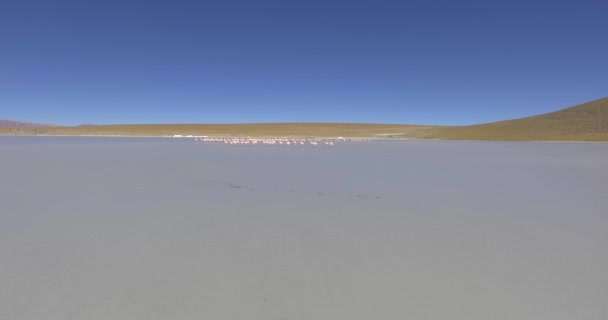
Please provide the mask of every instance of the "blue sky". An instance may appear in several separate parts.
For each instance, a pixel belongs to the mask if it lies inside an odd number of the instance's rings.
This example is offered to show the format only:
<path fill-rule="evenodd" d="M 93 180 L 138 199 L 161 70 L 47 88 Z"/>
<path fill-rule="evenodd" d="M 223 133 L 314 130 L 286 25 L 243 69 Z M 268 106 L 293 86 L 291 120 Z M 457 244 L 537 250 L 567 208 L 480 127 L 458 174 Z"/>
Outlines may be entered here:
<path fill-rule="evenodd" d="M 154 123 L 322 122 L 366 122 L 444 124 L 470 124 L 541 113 L 608 96 L 608 18 L 608 3 L 604 1 L 489 1 L 485 0 L 455 1 L 315 1 L 242 1 L 236 0 L 214 1 L 129 1 L 40 1 L 22 0 L 3 2 L 0 12 L 0 118 L 61 124 Z"/>

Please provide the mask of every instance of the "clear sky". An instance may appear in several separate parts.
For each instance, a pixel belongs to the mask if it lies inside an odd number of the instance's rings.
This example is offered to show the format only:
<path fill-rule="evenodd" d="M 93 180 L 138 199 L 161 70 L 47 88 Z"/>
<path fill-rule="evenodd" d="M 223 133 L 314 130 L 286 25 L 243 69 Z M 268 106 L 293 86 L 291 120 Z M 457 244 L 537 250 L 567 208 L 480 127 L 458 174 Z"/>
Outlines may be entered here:
<path fill-rule="evenodd" d="M 373 122 L 439 124 L 468 124 L 537 114 L 608 96 L 608 5 L 606 1 L 521 0 L 503 1 L 473 0 L 458 1 L 306 0 L 297 1 L 233 0 L 212 1 L 156 0 L 40 1 L 3 1 L 0 10 L 0 118 L 67 125 L 121 123 L 226 123 L 249 122 Z"/>

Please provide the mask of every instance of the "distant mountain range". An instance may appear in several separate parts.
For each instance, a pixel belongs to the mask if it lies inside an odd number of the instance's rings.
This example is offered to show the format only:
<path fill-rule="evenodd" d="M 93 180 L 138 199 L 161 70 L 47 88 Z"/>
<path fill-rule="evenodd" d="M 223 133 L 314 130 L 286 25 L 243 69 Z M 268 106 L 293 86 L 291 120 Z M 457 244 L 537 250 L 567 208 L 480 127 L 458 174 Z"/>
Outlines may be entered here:
<path fill-rule="evenodd" d="M 92 135 L 143 136 L 203 135 L 212 136 L 319 137 L 363 137 L 389 139 L 432 139 L 455 140 L 552 141 L 608 141 L 608 97 L 558 111 L 524 118 L 469 126 L 448 126 L 352 123 L 260 123 L 238 124 L 177 124 L 111 125 L 83 125 L 72 127 L 53 126 L 46 124 L 36 124 L 4 120 L 0 120 L 0 134 Z"/>
<path fill-rule="evenodd" d="M 0 128 L 37 128 L 54 127 L 54 125 L 48 124 L 31 123 L 25 122 L 16 121 L 8 120 L 4 120 L 0 119 Z"/>

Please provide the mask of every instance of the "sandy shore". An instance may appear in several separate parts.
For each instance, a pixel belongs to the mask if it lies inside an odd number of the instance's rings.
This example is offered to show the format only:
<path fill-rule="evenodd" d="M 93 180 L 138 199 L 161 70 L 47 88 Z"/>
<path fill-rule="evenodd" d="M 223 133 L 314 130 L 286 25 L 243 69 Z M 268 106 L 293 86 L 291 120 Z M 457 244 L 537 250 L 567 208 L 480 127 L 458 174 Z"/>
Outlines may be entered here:
<path fill-rule="evenodd" d="M 345 140 L 360 140 L 383 141 L 450 141 L 473 142 L 511 143 L 515 142 L 520 143 L 578 143 L 601 144 L 608 144 L 608 141 L 591 141 L 569 140 L 542 140 L 520 141 L 511 141 L 507 140 L 503 141 L 489 140 L 447 140 L 436 138 L 418 138 L 396 137 L 390 137 L 390 135 L 383 135 L 381 136 L 372 137 L 366 136 L 356 136 L 345 138 Z M 36 135 L 26 134 L 14 134 L 0 133 L 0 137 L 60 137 L 103 138 L 159 138 L 182 139 L 191 139 L 203 137 L 216 138 L 238 138 L 242 136 L 238 136 L 214 135 L 190 137 L 185 136 L 181 137 L 176 137 L 169 135 L 99 135 L 69 134 L 64 135 L 56 134 L 40 134 Z M 321 136 L 315 137 L 301 136 L 246 136 L 250 138 L 300 138 L 323 139 L 336 139 L 343 138 L 345 137 L 333 136 Z"/>

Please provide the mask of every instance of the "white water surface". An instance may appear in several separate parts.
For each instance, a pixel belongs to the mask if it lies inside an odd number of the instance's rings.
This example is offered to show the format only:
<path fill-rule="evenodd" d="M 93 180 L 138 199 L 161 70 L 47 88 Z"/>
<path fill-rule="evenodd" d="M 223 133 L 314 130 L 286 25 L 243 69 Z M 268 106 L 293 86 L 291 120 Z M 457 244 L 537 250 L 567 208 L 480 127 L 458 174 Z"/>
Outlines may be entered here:
<path fill-rule="evenodd" d="M 608 320 L 608 144 L 415 141 L 340 143 L 331 148 L 254 147 L 204 144 L 187 139 L 36 137 L 0 137 L 0 320 L 131 319 L 282 319 L 427 319 Z"/>

